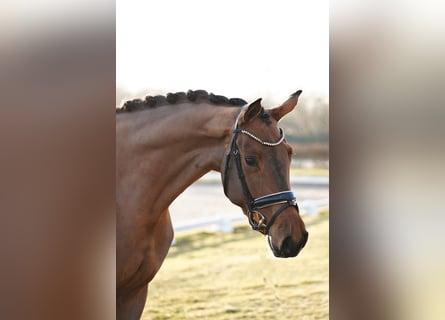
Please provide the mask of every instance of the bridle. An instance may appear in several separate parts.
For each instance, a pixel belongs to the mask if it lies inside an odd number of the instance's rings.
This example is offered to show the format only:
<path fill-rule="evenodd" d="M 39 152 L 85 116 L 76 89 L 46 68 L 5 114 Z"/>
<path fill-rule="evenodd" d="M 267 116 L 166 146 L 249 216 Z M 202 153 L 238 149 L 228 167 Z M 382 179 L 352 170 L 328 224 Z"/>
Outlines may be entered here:
<path fill-rule="evenodd" d="M 241 158 L 237 142 L 238 133 L 244 134 L 261 144 L 268 147 L 276 147 L 284 141 L 284 132 L 280 127 L 280 138 L 275 142 L 266 142 L 249 132 L 243 129 L 240 129 L 238 123 L 241 112 L 246 106 L 244 106 L 239 109 L 235 122 L 231 140 L 227 153 L 222 177 L 223 181 L 224 193 L 228 198 L 228 173 L 230 165 L 230 161 L 233 157 L 237 169 L 238 177 L 240 181 L 248 211 L 248 219 L 252 229 L 267 235 L 269 234 L 269 230 L 276 219 L 284 210 L 290 207 L 295 207 L 299 211 L 294 194 L 291 190 L 274 193 L 256 198 L 253 198 L 249 190 L 245 176 L 242 169 Z M 268 222 L 265 217 L 265 216 L 258 210 L 278 204 L 283 204 L 273 215 Z"/>

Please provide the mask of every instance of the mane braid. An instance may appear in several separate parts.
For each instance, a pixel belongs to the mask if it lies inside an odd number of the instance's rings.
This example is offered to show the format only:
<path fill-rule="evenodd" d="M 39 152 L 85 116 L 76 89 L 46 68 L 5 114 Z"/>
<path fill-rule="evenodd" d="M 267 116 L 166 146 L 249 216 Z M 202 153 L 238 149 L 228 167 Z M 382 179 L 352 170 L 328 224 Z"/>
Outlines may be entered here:
<path fill-rule="evenodd" d="M 189 90 L 187 93 L 183 92 L 169 93 L 165 96 L 161 95 L 151 96 L 146 96 L 144 100 L 136 99 L 126 101 L 121 108 L 116 108 L 116 113 L 130 112 L 137 111 L 168 105 L 172 105 L 184 102 L 192 102 L 196 103 L 203 102 L 208 102 L 215 105 L 241 106 L 247 104 L 246 100 L 239 98 L 230 98 L 220 95 L 216 95 L 212 93 L 208 93 L 204 90 Z"/>

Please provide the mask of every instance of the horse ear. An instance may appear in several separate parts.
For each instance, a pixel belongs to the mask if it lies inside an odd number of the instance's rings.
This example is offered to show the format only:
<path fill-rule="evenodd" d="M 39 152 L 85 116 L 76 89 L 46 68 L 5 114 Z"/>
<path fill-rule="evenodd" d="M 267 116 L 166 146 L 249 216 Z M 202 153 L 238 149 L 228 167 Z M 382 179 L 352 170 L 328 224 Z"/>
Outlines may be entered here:
<path fill-rule="evenodd" d="M 295 107 L 297 105 L 298 99 L 300 95 L 302 92 L 302 90 L 298 90 L 290 96 L 288 100 L 287 100 L 278 107 L 275 108 L 271 110 L 271 114 L 273 118 L 274 118 L 278 121 L 288 113 L 292 111 Z"/>
<path fill-rule="evenodd" d="M 260 113 L 262 109 L 261 102 L 262 98 L 259 98 L 248 106 L 243 118 L 245 123 L 253 119 L 260 114 Z"/>

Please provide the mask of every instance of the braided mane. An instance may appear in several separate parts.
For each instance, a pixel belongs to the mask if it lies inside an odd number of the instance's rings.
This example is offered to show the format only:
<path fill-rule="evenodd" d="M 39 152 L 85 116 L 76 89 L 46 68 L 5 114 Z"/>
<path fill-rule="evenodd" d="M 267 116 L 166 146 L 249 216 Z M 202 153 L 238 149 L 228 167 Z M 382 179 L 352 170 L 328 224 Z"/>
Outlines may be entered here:
<path fill-rule="evenodd" d="M 238 98 L 230 98 L 220 95 L 216 95 L 212 93 L 208 93 L 204 90 L 189 90 L 187 93 L 183 92 L 169 93 L 165 96 L 161 95 L 153 96 L 146 96 L 144 100 L 138 99 L 130 100 L 124 103 L 122 107 L 116 109 L 116 113 L 130 112 L 148 109 L 167 105 L 171 105 L 183 102 L 209 102 L 215 105 L 224 105 L 241 106 L 247 104 L 245 100 Z"/>

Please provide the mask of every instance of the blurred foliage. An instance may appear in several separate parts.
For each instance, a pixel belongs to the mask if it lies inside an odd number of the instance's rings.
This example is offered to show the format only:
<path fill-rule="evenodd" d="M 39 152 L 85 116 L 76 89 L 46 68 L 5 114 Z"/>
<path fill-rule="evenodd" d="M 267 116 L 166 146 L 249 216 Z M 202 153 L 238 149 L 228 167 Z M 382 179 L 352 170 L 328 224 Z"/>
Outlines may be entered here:
<path fill-rule="evenodd" d="M 316 143 L 321 144 L 328 144 L 329 140 L 329 105 L 327 101 L 320 97 L 305 97 L 305 99 L 301 99 L 295 110 L 284 118 L 281 122 L 281 126 L 285 129 L 288 142 L 302 144 Z"/>

